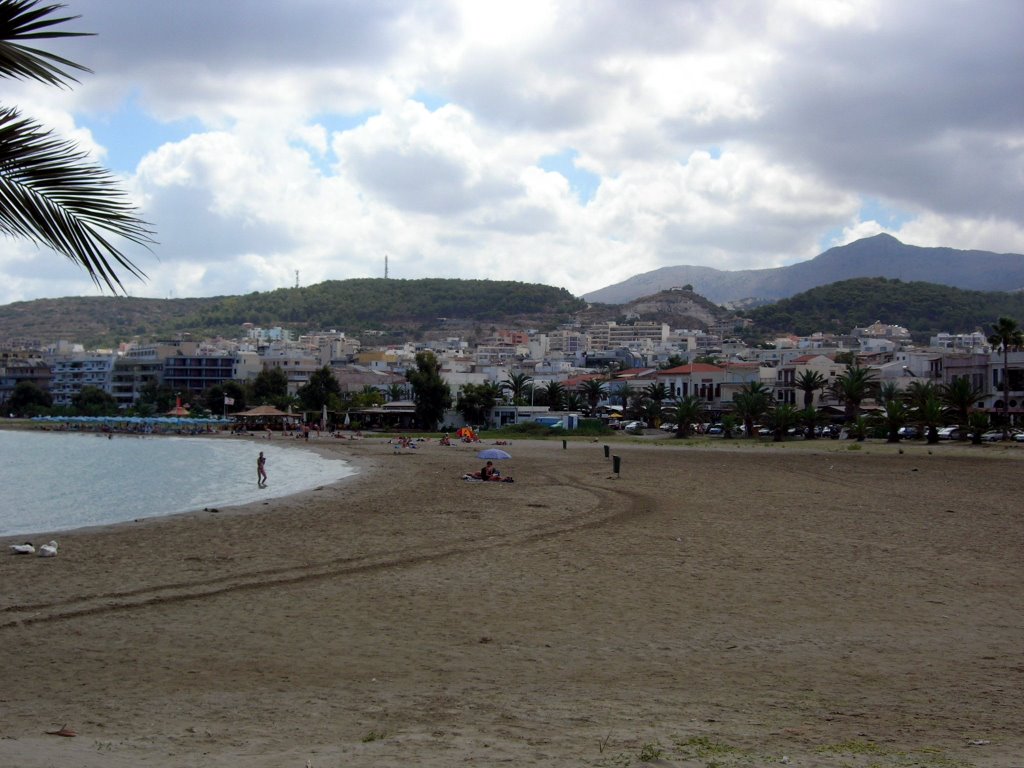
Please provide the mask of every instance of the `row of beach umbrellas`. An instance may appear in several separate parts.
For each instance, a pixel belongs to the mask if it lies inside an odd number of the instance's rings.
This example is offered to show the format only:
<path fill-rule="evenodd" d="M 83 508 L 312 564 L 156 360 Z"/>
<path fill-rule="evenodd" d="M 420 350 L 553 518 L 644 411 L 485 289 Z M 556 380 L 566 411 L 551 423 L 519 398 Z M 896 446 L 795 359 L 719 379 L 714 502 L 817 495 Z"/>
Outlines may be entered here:
<path fill-rule="evenodd" d="M 96 424 L 158 425 L 216 425 L 233 423 L 232 419 L 216 417 L 199 417 L 155 416 L 147 417 L 135 416 L 35 416 L 31 421 L 57 423 Z"/>

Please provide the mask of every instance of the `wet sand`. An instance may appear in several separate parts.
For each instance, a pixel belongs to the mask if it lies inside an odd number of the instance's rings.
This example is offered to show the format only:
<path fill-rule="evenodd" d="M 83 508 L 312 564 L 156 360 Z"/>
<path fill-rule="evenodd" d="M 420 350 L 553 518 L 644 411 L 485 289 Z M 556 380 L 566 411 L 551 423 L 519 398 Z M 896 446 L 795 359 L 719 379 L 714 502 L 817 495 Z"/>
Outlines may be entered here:
<path fill-rule="evenodd" d="M 453 765 L 624 766 L 657 756 L 663 765 L 948 766 L 1024 766 L 1024 518 L 1020 506 L 1024 446 L 888 445 L 831 441 L 778 444 L 720 440 L 698 447 L 623 438 L 608 443 L 623 462 L 618 478 L 598 442 L 514 441 L 501 468 L 515 483 L 466 483 L 460 475 L 479 468 L 475 446 L 426 443 L 397 455 L 384 440 L 324 440 L 310 443 L 358 463 L 360 475 L 308 493 L 229 509 L 61 534 L 58 558 L 21 557 L 0 553 L 0 766 L 48 766 L 449 766 Z M 66 724 L 76 737 L 47 735 Z"/>

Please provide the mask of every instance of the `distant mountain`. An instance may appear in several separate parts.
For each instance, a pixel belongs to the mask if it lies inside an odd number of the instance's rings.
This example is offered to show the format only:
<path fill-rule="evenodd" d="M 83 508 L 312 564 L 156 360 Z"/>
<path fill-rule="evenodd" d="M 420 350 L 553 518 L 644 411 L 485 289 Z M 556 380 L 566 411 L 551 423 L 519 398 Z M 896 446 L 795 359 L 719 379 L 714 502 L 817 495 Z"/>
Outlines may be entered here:
<path fill-rule="evenodd" d="M 754 299 L 770 301 L 786 298 L 819 286 L 859 277 L 883 277 L 911 281 L 925 281 L 969 290 L 988 291 L 1010 291 L 1024 289 L 1024 255 L 913 246 L 905 244 L 890 235 L 882 234 L 828 250 L 810 260 L 788 266 L 768 269 L 728 271 L 698 266 L 681 266 L 667 267 L 634 276 L 620 283 L 585 294 L 583 298 L 590 302 L 620 304 L 674 287 L 691 285 L 696 292 L 718 304 Z"/>
<path fill-rule="evenodd" d="M 47 344 L 61 339 L 106 346 L 134 339 L 170 338 L 185 332 L 198 336 L 238 336 L 245 322 L 264 327 L 280 326 L 301 332 L 333 328 L 357 336 L 370 329 L 403 338 L 417 339 L 430 329 L 471 327 L 475 324 L 546 327 L 567 321 L 586 304 L 559 287 L 508 281 L 441 279 L 404 280 L 392 279 L 353 279 L 244 295 L 167 300 L 101 296 L 35 300 L 0 306 L 0 340 L 23 339 Z"/>
<path fill-rule="evenodd" d="M 788 333 L 806 335 L 816 332 L 847 334 L 855 327 L 864 327 L 876 321 L 906 327 L 919 341 L 939 332 L 961 333 L 979 330 L 987 335 L 999 317 L 1024 318 L 1024 293 L 966 291 L 948 286 L 924 282 L 907 282 L 884 278 L 856 278 L 821 286 L 743 314 L 754 322 L 755 334 Z"/>

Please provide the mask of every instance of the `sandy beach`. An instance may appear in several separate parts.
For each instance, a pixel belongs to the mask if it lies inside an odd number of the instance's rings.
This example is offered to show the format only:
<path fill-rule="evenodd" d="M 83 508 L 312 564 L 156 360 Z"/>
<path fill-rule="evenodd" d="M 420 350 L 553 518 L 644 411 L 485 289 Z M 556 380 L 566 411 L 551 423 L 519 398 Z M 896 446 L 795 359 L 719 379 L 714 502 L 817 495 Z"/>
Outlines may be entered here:
<path fill-rule="evenodd" d="M 514 441 L 501 468 L 515 483 L 467 483 L 460 475 L 479 468 L 478 446 L 428 444 L 397 454 L 384 440 L 322 440 L 314 445 L 358 464 L 360 473 L 333 486 L 241 507 L 59 534 L 59 557 L 35 558 L 0 554 L 0 765 L 13 767 L 242 766 L 257 768 L 364 766 L 711 766 L 1024 766 L 1024 516 L 1020 507 L 1024 446 L 890 445 L 823 441 L 748 444 L 721 440 L 698 447 L 625 438 L 596 442 Z M 604 443 L 623 460 L 619 477 L 603 454 Z M 47 734 L 66 725 L 74 737 Z"/>

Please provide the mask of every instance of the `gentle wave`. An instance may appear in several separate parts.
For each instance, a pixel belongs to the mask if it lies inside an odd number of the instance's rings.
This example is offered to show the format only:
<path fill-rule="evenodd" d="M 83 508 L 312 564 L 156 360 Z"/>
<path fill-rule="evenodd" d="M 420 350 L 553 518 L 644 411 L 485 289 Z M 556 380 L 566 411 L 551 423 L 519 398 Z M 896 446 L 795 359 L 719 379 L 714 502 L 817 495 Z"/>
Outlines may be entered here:
<path fill-rule="evenodd" d="M 0 510 L 0 535 L 6 536 L 118 523 L 146 517 L 157 517 L 206 508 L 243 504 L 256 500 L 288 495 L 342 479 L 356 471 L 347 461 L 328 459 L 299 447 L 277 447 L 270 441 L 259 442 L 199 437 L 151 437 L 0 430 L 0 488 L 4 489 Z M 268 487 L 261 489 L 256 485 L 256 457 L 261 450 L 267 457 Z"/>

